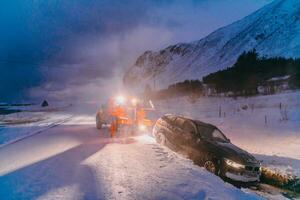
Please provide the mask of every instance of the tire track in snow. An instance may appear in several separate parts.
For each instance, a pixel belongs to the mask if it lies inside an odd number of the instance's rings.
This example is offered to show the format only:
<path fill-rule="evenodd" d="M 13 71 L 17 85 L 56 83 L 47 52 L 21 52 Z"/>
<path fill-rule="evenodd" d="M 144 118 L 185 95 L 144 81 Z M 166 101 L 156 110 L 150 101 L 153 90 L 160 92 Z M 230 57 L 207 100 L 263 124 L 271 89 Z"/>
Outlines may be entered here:
<path fill-rule="evenodd" d="M 36 135 L 38 135 L 50 129 L 58 126 L 71 120 L 74 116 L 69 116 L 71 117 L 64 118 L 66 119 L 58 120 L 52 123 L 46 127 L 36 131 L 33 131 L 33 132 L 29 134 L 18 138 L 10 141 L 6 143 L 0 145 L 0 149 L 4 148 L 8 146 L 24 140 L 28 138 L 32 137 Z"/>

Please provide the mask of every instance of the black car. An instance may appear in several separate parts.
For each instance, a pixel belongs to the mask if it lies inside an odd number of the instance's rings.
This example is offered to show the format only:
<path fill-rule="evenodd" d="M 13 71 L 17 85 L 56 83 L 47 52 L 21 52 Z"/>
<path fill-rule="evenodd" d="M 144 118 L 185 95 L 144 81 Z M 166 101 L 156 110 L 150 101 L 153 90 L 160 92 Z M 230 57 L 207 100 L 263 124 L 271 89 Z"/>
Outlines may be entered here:
<path fill-rule="evenodd" d="M 255 183 L 259 181 L 260 175 L 260 162 L 247 152 L 232 144 L 230 141 L 216 126 L 196 120 L 169 114 L 158 119 L 153 129 L 153 134 L 157 142 L 162 144 L 168 147 L 174 151 L 182 153 L 186 155 L 198 165 L 202 166 L 211 172 L 224 178 L 239 182 L 248 183 Z"/>

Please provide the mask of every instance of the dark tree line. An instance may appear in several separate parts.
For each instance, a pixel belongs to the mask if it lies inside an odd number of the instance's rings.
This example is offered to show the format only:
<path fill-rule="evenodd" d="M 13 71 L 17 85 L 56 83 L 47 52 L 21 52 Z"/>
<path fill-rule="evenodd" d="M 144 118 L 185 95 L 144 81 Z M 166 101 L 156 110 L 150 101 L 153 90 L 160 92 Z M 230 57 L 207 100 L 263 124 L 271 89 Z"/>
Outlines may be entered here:
<path fill-rule="evenodd" d="M 269 79 L 276 77 L 281 77 L 289 75 L 289 79 L 287 80 L 291 89 L 296 89 L 300 88 L 300 59 L 295 59 L 279 57 L 272 58 L 260 57 L 259 56 L 255 49 L 251 51 L 242 53 L 237 60 L 237 62 L 230 68 L 213 73 L 203 77 L 203 83 L 199 80 L 187 80 L 170 85 L 168 88 L 156 91 L 151 90 L 150 86 L 146 87 L 145 92 L 146 98 L 163 99 L 181 96 L 200 96 L 205 92 L 203 84 L 205 84 L 214 89 L 219 93 L 233 92 L 235 94 L 233 95 L 244 96 L 254 95 L 258 93 L 258 86 L 264 85 Z"/>
<path fill-rule="evenodd" d="M 201 95 L 203 87 L 202 82 L 199 80 L 185 80 L 184 82 L 180 82 L 170 85 L 167 89 L 163 89 L 158 91 L 154 91 L 148 90 L 150 89 L 145 90 L 146 94 L 147 97 L 148 95 L 148 98 L 159 99 L 163 99 L 181 96 L 187 96 L 192 94 L 195 95 Z"/>
<path fill-rule="evenodd" d="M 236 94 L 245 95 L 252 95 L 257 94 L 257 87 L 273 77 L 279 77 L 289 75 L 289 85 L 293 88 L 300 88 L 300 59 L 289 59 L 280 57 L 272 58 L 259 57 L 259 56 L 255 49 L 249 52 L 245 52 L 239 56 L 236 63 L 230 68 L 213 73 L 208 75 L 203 78 L 203 83 L 213 85 L 218 93 L 223 92 L 228 92 L 230 91 Z"/>

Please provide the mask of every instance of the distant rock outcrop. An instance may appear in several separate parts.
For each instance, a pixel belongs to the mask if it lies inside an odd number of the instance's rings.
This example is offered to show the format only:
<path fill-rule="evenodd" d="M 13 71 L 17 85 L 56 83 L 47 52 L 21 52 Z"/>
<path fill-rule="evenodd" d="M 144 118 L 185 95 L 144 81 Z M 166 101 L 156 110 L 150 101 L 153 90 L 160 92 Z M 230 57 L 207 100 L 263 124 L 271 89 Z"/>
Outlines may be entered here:
<path fill-rule="evenodd" d="M 42 107 L 46 107 L 49 106 L 48 102 L 45 100 L 44 100 L 41 105 Z"/>

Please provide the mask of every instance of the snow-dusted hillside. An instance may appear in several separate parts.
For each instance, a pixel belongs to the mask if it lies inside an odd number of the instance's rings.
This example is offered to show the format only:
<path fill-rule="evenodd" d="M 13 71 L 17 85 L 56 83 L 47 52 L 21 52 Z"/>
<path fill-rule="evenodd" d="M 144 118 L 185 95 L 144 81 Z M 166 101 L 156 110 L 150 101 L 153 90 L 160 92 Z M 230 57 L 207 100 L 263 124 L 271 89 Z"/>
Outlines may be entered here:
<path fill-rule="evenodd" d="M 129 85 L 133 85 L 137 83 L 142 87 L 147 83 L 151 86 L 155 85 L 161 88 L 169 85 L 173 83 L 187 79 L 198 79 L 210 73 L 232 66 L 241 53 L 255 48 L 260 55 L 271 57 L 277 56 L 292 57 L 300 57 L 300 0 L 276 0 L 252 14 L 228 26 L 219 29 L 201 40 L 190 43 L 181 43 L 170 46 L 158 52 L 147 51 L 137 59 L 136 63 L 125 73 L 124 80 L 125 84 Z"/>

